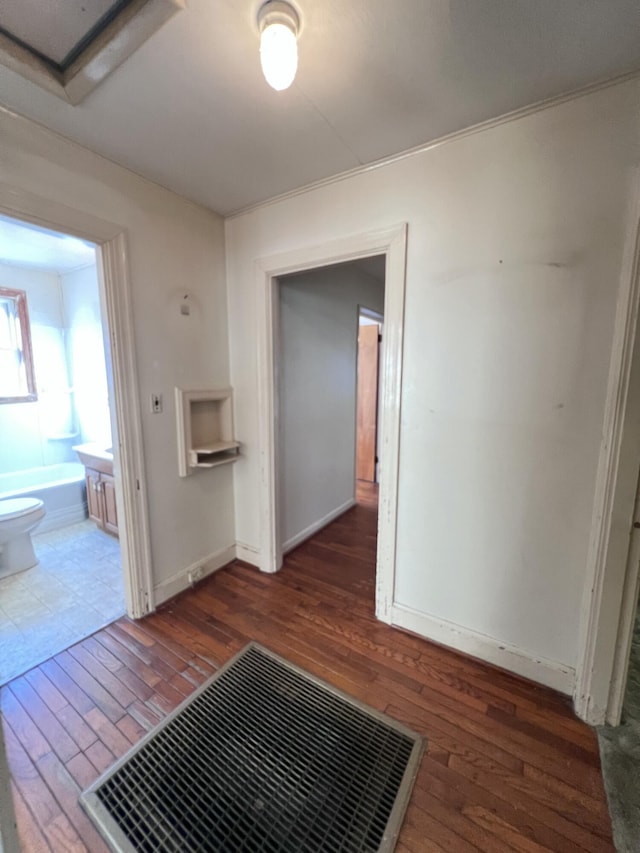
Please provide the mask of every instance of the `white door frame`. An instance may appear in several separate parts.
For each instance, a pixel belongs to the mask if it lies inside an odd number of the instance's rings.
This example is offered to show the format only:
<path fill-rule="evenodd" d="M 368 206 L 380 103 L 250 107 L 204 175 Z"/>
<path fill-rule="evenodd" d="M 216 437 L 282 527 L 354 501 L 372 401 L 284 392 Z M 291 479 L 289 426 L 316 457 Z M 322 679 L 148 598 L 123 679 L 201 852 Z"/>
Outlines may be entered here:
<path fill-rule="evenodd" d="M 0 212 L 11 217 L 75 236 L 95 243 L 102 301 L 106 312 L 109 352 L 112 371 L 107 369 L 109 397 L 114 401 L 118 443 L 114 448 L 114 461 L 116 473 L 116 497 L 119 515 L 123 522 L 120 528 L 120 541 L 127 614 L 138 619 L 153 610 L 151 555 L 142 434 L 134 340 L 126 235 L 122 227 L 53 201 L 0 182 Z"/>
<path fill-rule="evenodd" d="M 279 520 L 278 482 L 279 463 L 278 458 L 279 410 L 277 374 L 278 330 L 277 326 L 278 276 L 302 272 L 320 267 L 377 255 L 386 255 L 384 319 L 385 325 L 382 353 L 383 366 L 380 477 L 376 596 L 376 617 L 390 624 L 394 589 L 400 423 L 407 227 L 404 223 L 389 229 L 368 233 L 261 259 L 256 262 L 256 293 L 258 309 L 258 379 L 261 529 L 260 540 L 260 570 L 273 573 L 282 567 L 282 543 Z"/>
<path fill-rule="evenodd" d="M 574 694 L 574 705 L 577 715 L 592 725 L 607 723 L 617 725 L 620 721 L 640 574 L 640 565 L 635 557 L 637 549 L 630 546 L 640 463 L 640 336 L 636 334 L 640 304 L 640 173 L 635 173 L 633 183 L 616 313 L 600 454 L 597 475 L 587 573 L 581 615 L 578 661 Z"/>

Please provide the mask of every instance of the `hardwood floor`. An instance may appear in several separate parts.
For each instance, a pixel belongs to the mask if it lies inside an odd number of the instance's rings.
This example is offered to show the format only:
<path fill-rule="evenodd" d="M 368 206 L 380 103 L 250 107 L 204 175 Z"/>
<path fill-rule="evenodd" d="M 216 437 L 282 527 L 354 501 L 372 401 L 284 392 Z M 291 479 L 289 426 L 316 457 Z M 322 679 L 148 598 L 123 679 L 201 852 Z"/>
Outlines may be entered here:
<path fill-rule="evenodd" d="M 246 642 L 253 638 L 349 693 L 419 730 L 429 740 L 397 848 L 400 853 L 535 851 L 613 851 L 594 732 L 573 717 L 569 701 L 548 690 L 378 623 L 373 617 L 376 511 L 374 490 L 360 486 L 360 504 L 289 555 L 280 574 L 269 576 L 236 562 L 137 624 L 124 618 L 10 683 L 0 694 L 21 844 L 25 851 L 106 851 L 106 847 L 77 803 L 78 793 Z"/>

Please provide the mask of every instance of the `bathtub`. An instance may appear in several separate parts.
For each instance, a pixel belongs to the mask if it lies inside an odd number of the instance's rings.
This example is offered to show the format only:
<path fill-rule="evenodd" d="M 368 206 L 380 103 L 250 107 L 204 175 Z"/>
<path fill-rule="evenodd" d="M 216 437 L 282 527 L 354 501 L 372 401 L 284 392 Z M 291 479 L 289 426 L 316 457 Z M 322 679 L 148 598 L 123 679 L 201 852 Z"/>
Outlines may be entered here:
<path fill-rule="evenodd" d="M 87 510 L 84 465 L 76 462 L 67 462 L 0 475 L 0 500 L 21 497 L 35 497 L 43 500 L 47 513 L 35 532 L 36 534 L 55 529 L 83 520 L 87 517 Z"/>

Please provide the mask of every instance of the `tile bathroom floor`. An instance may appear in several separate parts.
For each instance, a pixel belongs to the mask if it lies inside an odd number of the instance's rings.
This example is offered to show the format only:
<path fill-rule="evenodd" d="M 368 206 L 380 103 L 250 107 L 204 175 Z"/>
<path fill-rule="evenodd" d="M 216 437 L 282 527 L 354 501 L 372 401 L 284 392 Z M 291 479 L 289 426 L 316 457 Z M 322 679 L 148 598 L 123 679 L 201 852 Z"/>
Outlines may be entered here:
<path fill-rule="evenodd" d="M 117 539 L 99 530 L 92 521 L 86 521 L 34 536 L 33 541 L 40 564 L 24 572 L 0 580 L 0 685 L 35 666 L 123 615 L 125 610 L 119 543 Z"/>

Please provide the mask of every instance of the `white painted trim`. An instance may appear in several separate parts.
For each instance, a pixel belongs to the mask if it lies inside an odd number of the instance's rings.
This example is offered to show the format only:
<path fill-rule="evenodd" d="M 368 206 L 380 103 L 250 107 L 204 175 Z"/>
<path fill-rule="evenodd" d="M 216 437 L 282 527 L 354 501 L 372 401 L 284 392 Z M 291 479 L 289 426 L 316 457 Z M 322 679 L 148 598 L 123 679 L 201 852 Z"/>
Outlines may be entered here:
<path fill-rule="evenodd" d="M 262 572 L 277 572 L 282 566 L 282 554 L 279 539 L 277 476 L 279 459 L 277 414 L 279 410 L 275 372 L 274 310 L 277 267 L 270 268 L 267 262 L 264 267 L 257 263 L 258 275 L 258 377 L 259 446 L 260 480 L 260 534 L 259 567 Z"/>
<path fill-rule="evenodd" d="M 0 32 L 0 66 L 6 67 L 70 104 L 77 105 L 89 94 L 112 72 L 130 56 L 174 14 L 185 7 L 187 0 L 135 0 L 109 24 L 96 40 L 85 49 L 65 73 L 60 72 Z"/>
<path fill-rule="evenodd" d="M 258 568 L 260 564 L 259 549 L 241 542 L 236 541 L 235 552 L 236 559 L 240 560 Z"/>
<path fill-rule="evenodd" d="M 142 182 L 146 185 L 176 195 L 175 191 L 161 183 L 120 164 L 116 161 L 96 152 L 58 132 L 41 122 L 28 118 L 0 103 L 0 116 L 9 116 L 12 121 L 21 125 L 24 132 L 40 133 L 48 138 L 48 145 L 53 138 L 76 153 L 81 159 L 89 153 L 96 163 L 101 162 L 111 169 L 115 167 L 120 172 L 125 172 L 137 181 Z M 79 236 L 85 235 L 85 239 L 95 242 L 100 242 L 109 239 L 121 230 L 118 226 L 87 213 L 85 214 L 71 208 L 66 208 L 73 220 L 73 213 L 77 222 L 75 228 L 70 225 L 66 228 L 67 233 Z M 60 206 L 67 207 L 55 201 L 41 198 L 41 214 L 31 216 L 26 213 L 22 218 L 28 218 L 31 222 L 41 224 L 46 227 L 61 228 L 55 225 L 55 219 L 46 217 L 44 211 L 49 210 L 54 211 Z M 191 207 L 195 210 L 202 211 L 203 205 L 189 198 L 181 196 L 182 203 Z M 23 190 L 16 191 L 18 196 L 38 198 L 38 196 Z M 95 236 L 102 231 L 106 232 L 102 238 Z"/>
<path fill-rule="evenodd" d="M 152 609 L 152 572 L 142 435 L 134 344 L 132 313 L 126 242 L 123 230 L 120 226 L 57 202 L 0 182 L 0 213 L 82 238 L 97 244 L 98 269 L 110 338 L 106 341 L 110 346 L 113 375 L 108 377 L 110 397 L 115 401 L 116 422 L 118 442 L 114 455 L 116 470 L 116 501 L 121 522 L 120 539 L 127 613 L 133 618 L 139 618 Z"/>
<path fill-rule="evenodd" d="M 236 546 L 233 544 L 217 551 L 195 562 L 176 573 L 166 580 L 154 586 L 154 597 L 157 606 L 174 597 L 190 587 L 189 574 L 199 569 L 203 569 L 202 579 L 215 572 L 232 562 L 236 556 Z"/>
<path fill-rule="evenodd" d="M 355 498 L 351 498 L 340 506 L 327 514 L 318 521 L 313 523 L 283 543 L 282 547 L 284 555 L 292 550 L 350 509 L 357 504 Z"/>
<path fill-rule="evenodd" d="M 399 604 L 394 604 L 391 613 L 391 624 L 427 639 L 458 651 L 564 693 L 570 695 L 574 686 L 575 672 L 571 667 L 542 657 L 533 657 L 524 650 L 451 622 L 434 617 Z"/>
<path fill-rule="evenodd" d="M 382 402 L 380 407 L 378 476 L 379 480 L 378 533 L 375 613 L 378 619 L 389 623 L 391 618 L 391 607 L 395 593 L 395 577 L 396 545 L 402 389 L 402 376 L 407 230 L 407 226 L 398 231 L 389 243 L 386 255 L 384 319 L 384 330 L 381 349 L 381 365 L 379 394 Z"/>
<path fill-rule="evenodd" d="M 7 215 L 55 230 L 61 231 L 98 244 L 102 244 L 116 237 L 122 230 L 119 226 L 79 210 L 69 207 L 62 203 L 10 185 L 0 181 L 0 209 Z M 2 112 L 16 116 L 16 114 L 2 108 Z"/>
<path fill-rule="evenodd" d="M 382 400 L 380 472 L 376 598 L 376 616 L 383 621 L 389 622 L 395 581 L 395 564 L 402 366 L 404 317 L 407 223 L 386 230 L 366 233 L 261 259 L 256 262 L 257 342 L 260 483 L 260 569 L 267 572 L 277 571 L 282 566 L 282 545 L 280 537 L 278 490 L 278 407 L 276 375 L 277 330 L 277 280 L 279 276 L 376 255 L 386 254 L 385 297 L 385 333 L 382 344 Z"/>
<path fill-rule="evenodd" d="M 546 109 L 552 108 L 572 100 L 576 100 L 609 88 L 640 78 L 640 69 L 627 73 L 549 98 L 537 102 L 476 124 L 450 133 L 414 147 L 318 180 L 244 207 L 225 215 L 225 219 L 234 219 L 314 190 L 347 180 L 351 178 L 421 154 L 425 152 L 470 136 L 526 117 Z"/>
<path fill-rule="evenodd" d="M 115 411 L 117 440 L 114 444 L 114 468 L 120 542 L 125 582 L 125 594 L 128 615 L 138 619 L 154 609 L 152 593 L 153 580 L 143 439 L 135 354 L 133 320 L 125 234 L 121 231 L 116 237 L 100 246 L 97 253 L 99 277 L 102 279 L 109 337 L 108 341 L 113 375 L 108 377 L 110 394 L 116 402 Z"/>
<path fill-rule="evenodd" d="M 625 571 L 627 559 L 629 527 L 611 536 L 614 516 L 624 516 L 626 511 L 631 522 L 640 459 L 629 458 L 622 451 L 640 298 L 640 172 L 634 176 L 615 322 L 601 445 L 596 482 L 589 553 L 582 606 L 574 703 L 577 715 L 592 725 L 604 724 L 611 699 L 611 687 L 622 612 L 622 594 L 626 582 Z M 623 495 L 619 473 L 633 478 L 631 505 L 627 507 L 619 505 Z M 616 691 L 624 690 L 624 685 L 618 680 Z M 620 535 L 627 538 L 621 549 Z M 629 569 L 637 574 L 638 566 Z"/>

